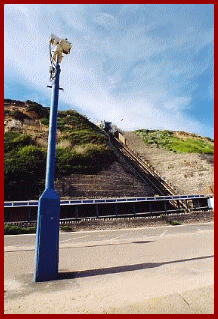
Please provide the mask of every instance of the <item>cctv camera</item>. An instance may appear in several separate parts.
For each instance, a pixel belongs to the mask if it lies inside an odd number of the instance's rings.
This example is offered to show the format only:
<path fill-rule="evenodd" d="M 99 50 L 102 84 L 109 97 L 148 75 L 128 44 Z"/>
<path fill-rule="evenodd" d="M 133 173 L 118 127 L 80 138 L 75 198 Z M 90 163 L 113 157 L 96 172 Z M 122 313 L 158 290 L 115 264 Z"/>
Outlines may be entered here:
<path fill-rule="evenodd" d="M 67 54 L 69 54 L 72 47 L 72 44 L 66 39 L 68 38 L 62 39 L 53 34 L 51 34 L 50 39 L 50 45 L 51 43 L 54 47 L 55 46 L 53 51 L 52 60 L 55 61 L 56 61 L 56 57 L 58 54 L 59 63 L 61 62 L 62 58 L 62 53 Z"/>

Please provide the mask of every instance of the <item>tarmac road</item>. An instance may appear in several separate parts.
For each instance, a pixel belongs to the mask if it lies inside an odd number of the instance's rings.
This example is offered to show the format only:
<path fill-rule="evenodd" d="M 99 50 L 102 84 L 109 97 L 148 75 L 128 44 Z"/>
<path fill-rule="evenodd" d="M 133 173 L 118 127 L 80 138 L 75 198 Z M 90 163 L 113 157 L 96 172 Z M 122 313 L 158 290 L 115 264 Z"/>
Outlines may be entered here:
<path fill-rule="evenodd" d="M 214 249 L 213 245 L 214 223 L 200 223 L 189 225 L 138 228 L 117 230 L 85 231 L 70 233 L 60 233 L 59 272 L 59 279 L 51 282 L 33 283 L 35 235 L 5 236 L 5 313 L 214 313 L 213 290 L 214 272 L 213 274 Z"/>

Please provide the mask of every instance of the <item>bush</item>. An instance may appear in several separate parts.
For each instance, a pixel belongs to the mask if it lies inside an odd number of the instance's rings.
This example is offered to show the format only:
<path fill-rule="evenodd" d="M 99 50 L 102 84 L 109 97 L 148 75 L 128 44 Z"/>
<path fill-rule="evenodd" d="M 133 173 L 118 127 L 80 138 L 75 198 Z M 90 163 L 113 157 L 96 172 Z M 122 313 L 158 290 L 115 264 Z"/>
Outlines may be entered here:
<path fill-rule="evenodd" d="M 65 119 L 63 118 L 59 118 L 58 116 L 57 121 L 57 129 L 63 132 L 64 131 L 71 129 L 70 128 L 66 126 Z"/>
<path fill-rule="evenodd" d="M 114 153 L 111 149 L 104 145 L 99 145 L 90 143 L 88 144 L 80 145 L 73 148 L 56 148 L 56 174 L 59 176 L 64 175 L 68 175 L 72 173 L 85 173 L 92 174 L 97 172 L 103 168 L 111 164 L 116 158 Z"/>
<path fill-rule="evenodd" d="M 18 110 L 14 110 L 16 111 L 12 111 L 10 114 L 11 117 L 22 122 L 25 120 L 23 119 L 29 119 L 29 116 Z"/>
<path fill-rule="evenodd" d="M 17 150 L 16 157 L 6 159 L 6 173 L 7 173 L 8 168 L 12 171 L 14 175 L 18 174 L 20 178 L 22 174 L 23 175 L 29 175 L 40 176 L 44 175 L 46 164 L 46 153 L 45 149 L 32 145 L 24 146 L 24 147 Z"/>
<path fill-rule="evenodd" d="M 6 224 L 5 226 L 4 224 L 4 235 L 12 235 L 23 234 L 36 233 L 36 226 L 30 227 L 23 227 Z"/>
<path fill-rule="evenodd" d="M 176 225 L 180 225 L 180 223 L 179 222 L 174 220 L 170 220 L 170 224 L 174 226 Z"/>
<path fill-rule="evenodd" d="M 5 200 L 21 200 L 33 198 L 37 197 L 41 191 L 42 183 L 41 183 L 45 176 L 46 160 L 46 153 L 45 149 L 40 148 L 36 146 L 30 145 L 19 149 L 15 153 L 11 152 L 6 154 L 4 164 L 4 172 Z"/>
<path fill-rule="evenodd" d="M 37 114 L 39 118 L 44 118 L 42 117 L 49 118 L 50 109 L 42 106 L 43 105 L 37 104 L 39 103 L 33 102 L 28 100 L 28 101 L 25 102 L 26 106 L 27 104 L 27 111 L 36 113 Z"/>
<path fill-rule="evenodd" d="M 72 226 L 66 225 L 62 225 L 61 227 L 60 225 L 60 230 L 67 232 L 73 231 L 72 230 Z"/>
<path fill-rule="evenodd" d="M 165 219 L 166 215 L 165 217 L 165 214 L 161 214 L 158 216 L 162 219 Z"/>
<path fill-rule="evenodd" d="M 68 148 L 61 148 L 57 147 L 56 152 L 55 167 L 56 175 L 61 176 L 69 175 L 72 171 L 72 166 L 75 165 L 75 161 L 76 155 L 77 154 L 73 153 L 72 149 Z"/>
<path fill-rule="evenodd" d="M 67 138 L 71 141 L 71 146 L 85 144 L 89 143 L 96 144 L 106 144 L 106 137 L 103 135 L 92 131 L 87 129 L 83 129 L 83 130 L 70 131 L 66 134 Z"/>
<path fill-rule="evenodd" d="M 44 125 L 49 126 L 49 117 L 42 117 L 41 119 L 40 117 L 40 122 Z"/>
<path fill-rule="evenodd" d="M 32 139 L 31 136 L 22 134 L 15 132 L 6 132 L 4 135 L 4 152 L 6 153 L 11 151 L 12 150 L 14 151 L 25 146 L 34 145 L 35 145 L 35 143 Z"/>

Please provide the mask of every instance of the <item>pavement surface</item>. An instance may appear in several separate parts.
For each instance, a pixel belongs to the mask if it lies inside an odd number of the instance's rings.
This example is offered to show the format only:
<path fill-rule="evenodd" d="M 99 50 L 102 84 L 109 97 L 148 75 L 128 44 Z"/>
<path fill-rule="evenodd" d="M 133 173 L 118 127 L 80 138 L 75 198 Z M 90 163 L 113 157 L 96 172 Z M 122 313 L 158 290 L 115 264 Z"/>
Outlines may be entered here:
<path fill-rule="evenodd" d="M 188 225 L 153 227 L 113 230 L 91 231 L 84 231 L 69 233 L 60 233 L 59 270 L 59 276 L 57 280 L 40 283 L 33 283 L 35 235 L 29 235 L 5 236 L 4 272 L 5 282 L 5 314 L 74 314 L 93 313 L 104 314 L 108 313 L 119 314 L 145 314 L 149 313 L 164 314 L 214 314 L 214 223 L 199 223 Z"/>

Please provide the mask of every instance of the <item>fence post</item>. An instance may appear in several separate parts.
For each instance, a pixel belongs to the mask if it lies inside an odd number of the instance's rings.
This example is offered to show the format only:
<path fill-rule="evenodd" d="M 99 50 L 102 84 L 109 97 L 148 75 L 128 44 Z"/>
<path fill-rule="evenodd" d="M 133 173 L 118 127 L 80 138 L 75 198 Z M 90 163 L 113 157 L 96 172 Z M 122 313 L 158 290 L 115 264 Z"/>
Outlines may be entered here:
<path fill-rule="evenodd" d="M 179 212 L 180 212 L 180 204 L 179 200 L 177 200 L 177 204 Z"/>
<path fill-rule="evenodd" d="M 32 208 L 28 207 L 27 220 L 28 218 L 28 225 L 30 222 L 30 209 Z"/>
<path fill-rule="evenodd" d="M 152 212 L 152 206 L 150 201 L 149 203 L 149 210 L 151 214 Z"/>
<path fill-rule="evenodd" d="M 99 215 L 98 204 L 96 204 L 96 217 L 99 218 Z"/>
<path fill-rule="evenodd" d="M 75 215 L 77 221 L 78 218 L 78 206 L 76 206 L 75 209 Z"/>
<path fill-rule="evenodd" d="M 164 201 L 164 205 L 165 215 L 167 213 L 167 209 L 166 200 Z"/>
<path fill-rule="evenodd" d="M 133 201 L 133 208 L 134 218 L 136 214 L 136 212 L 135 203 Z"/>
<path fill-rule="evenodd" d="M 118 206 L 116 202 L 115 206 L 115 210 L 116 218 L 118 217 Z"/>

